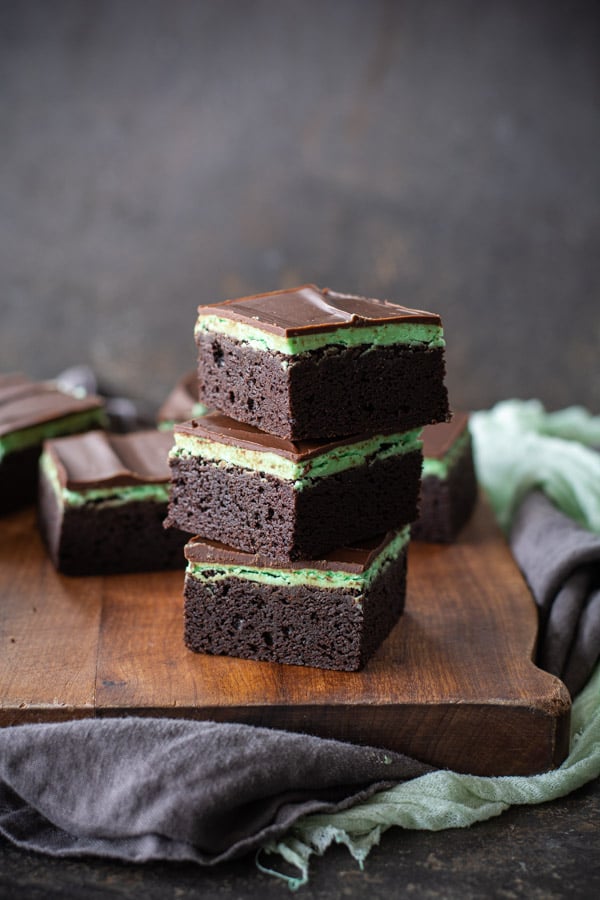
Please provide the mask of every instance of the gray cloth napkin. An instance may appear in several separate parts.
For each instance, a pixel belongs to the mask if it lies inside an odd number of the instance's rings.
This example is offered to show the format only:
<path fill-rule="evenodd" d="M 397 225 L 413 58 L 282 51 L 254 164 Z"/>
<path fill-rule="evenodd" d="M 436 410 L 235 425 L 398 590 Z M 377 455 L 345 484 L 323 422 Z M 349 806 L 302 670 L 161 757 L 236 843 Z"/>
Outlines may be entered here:
<path fill-rule="evenodd" d="M 62 724 L 26 725 L 0 729 L 0 833 L 19 846 L 57 856 L 91 855 L 132 861 L 167 860 L 192 861 L 208 865 L 243 854 L 284 833 L 302 814 L 341 810 L 398 781 L 412 778 L 430 771 L 430 767 L 398 754 L 304 735 L 242 725 L 162 719 L 125 718 L 76 721 Z"/>
<path fill-rule="evenodd" d="M 534 491 L 525 498 L 514 518 L 510 534 L 511 549 L 530 587 L 539 610 L 540 620 L 537 657 L 537 665 L 562 679 L 573 696 L 581 690 L 590 676 L 600 656 L 600 535 L 587 530 L 559 511 L 543 493 Z"/>

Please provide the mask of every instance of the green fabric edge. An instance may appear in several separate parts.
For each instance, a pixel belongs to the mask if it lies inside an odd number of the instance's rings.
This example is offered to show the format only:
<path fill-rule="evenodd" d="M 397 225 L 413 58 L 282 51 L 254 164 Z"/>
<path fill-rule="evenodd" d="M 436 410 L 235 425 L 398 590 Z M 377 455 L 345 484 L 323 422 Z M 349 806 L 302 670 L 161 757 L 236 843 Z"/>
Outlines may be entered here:
<path fill-rule="evenodd" d="M 311 856 L 322 855 L 335 843 L 345 845 L 360 867 L 385 830 L 391 827 L 432 831 L 469 826 L 501 814 L 512 805 L 537 804 L 562 797 L 600 776 L 600 664 L 582 692 L 574 700 L 571 718 L 571 750 L 562 765 L 555 770 L 531 776 L 478 777 L 440 769 L 380 793 L 346 811 L 325 815 L 311 815 L 299 820 L 282 839 L 265 844 L 257 854 L 256 863 L 260 870 L 284 880 L 293 891 L 308 883 Z M 507 531 L 516 508 L 529 489 L 542 489 L 561 510 L 592 531 L 600 531 L 600 418 L 576 405 L 550 414 L 538 400 L 507 400 L 489 410 L 471 414 L 470 422 L 478 480 L 489 497 L 500 525 Z M 288 875 L 263 863 L 264 857 L 272 853 L 296 868 L 298 875 Z"/>
<path fill-rule="evenodd" d="M 591 531 L 600 533 L 600 452 L 600 416 L 593 416 L 581 407 L 575 406 L 549 414 L 538 400 L 509 400 L 498 404 L 490 410 L 471 414 L 470 427 L 473 438 L 474 456 L 478 479 L 489 497 L 500 525 L 506 532 L 509 528 L 513 514 L 527 492 L 539 488 L 566 514 Z"/>
<path fill-rule="evenodd" d="M 379 793 L 348 810 L 327 815 L 315 814 L 300 819 L 282 840 L 266 844 L 256 858 L 260 870 L 284 880 L 293 891 L 308 883 L 310 858 L 314 855 L 322 856 L 332 844 L 344 844 L 361 868 L 370 851 L 387 829 L 395 825 L 407 829 L 436 831 L 445 829 L 466 827 L 499 815 L 513 805 L 537 804 L 565 796 L 600 775 L 600 665 L 586 686 L 573 703 L 571 723 L 571 751 L 561 766 L 555 770 L 531 776 L 482 777 L 462 774 L 446 770 L 438 770 Z M 288 875 L 261 862 L 265 854 L 276 854 L 298 870 L 298 875 Z"/>

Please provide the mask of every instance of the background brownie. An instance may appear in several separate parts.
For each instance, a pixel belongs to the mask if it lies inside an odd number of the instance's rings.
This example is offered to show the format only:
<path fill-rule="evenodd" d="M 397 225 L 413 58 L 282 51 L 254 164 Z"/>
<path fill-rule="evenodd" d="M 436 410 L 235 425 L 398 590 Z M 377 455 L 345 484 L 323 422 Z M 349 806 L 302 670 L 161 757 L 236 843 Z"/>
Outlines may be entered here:
<path fill-rule="evenodd" d="M 159 409 L 156 419 L 158 427 L 163 429 L 172 428 L 174 424 L 186 421 L 194 417 L 202 416 L 209 412 L 208 407 L 198 401 L 198 378 L 196 370 L 189 372 L 180 379 L 171 391 Z"/>
<path fill-rule="evenodd" d="M 34 382 L 19 374 L 0 375 L 0 512 L 6 513 L 35 501 L 38 482 L 38 461 L 44 439 L 55 436 L 75 433 L 102 426 L 105 422 L 102 399 L 94 395 L 80 396 L 60 389 L 50 382 Z"/>
<path fill-rule="evenodd" d="M 122 435 L 111 435 L 97 431 L 77 436 L 46 441 L 41 461 L 39 520 L 43 537 L 55 567 L 65 574 L 84 575 L 146 571 L 184 567 L 183 547 L 188 537 L 175 529 L 167 531 L 162 527 L 167 508 L 169 470 L 167 456 L 173 438 L 169 433 L 152 430 Z"/>
<path fill-rule="evenodd" d="M 269 433 L 293 440 L 330 438 L 357 433 L 367 433 L 386 428 L 404 431 L 449 418 L 447 394 L 444 384 L 445 368 L 443 331 L 439 315 L 411 309 L 385 301 L 337 293 L 310 285 L 199 307 L 195 335 L 198 348 L 199 398 L 203 403 L 239 421 L 249 423 Z"/>
<path fill-rule="evenodd" d="M 193 539 L 185 548 L 188 565 L 185 581 L 185 643 L 192 651 L 340 670 L 354 671 L 363 667 L 398 621 L 404 607 L 406 576 L 406 549 L 410 535 L 408 528 L 363 545 L 334 551 L 327 559 L 304 561 L 278 568 L 262 556 L 244 555 L 221 544 Z"/>
<path fill-rule="evenodd" d="M 170 454 L 171 482 L 169 514 L 165 524 L 251 552 L 282 560 L 316 557 L 340 545 L 367 538 L 415 520 L 422 462 L 420 431 L 359 436 L 323 443 L 286 441 L 216 413 L 175 426 L 173 447 Z"/>
<path fill-rule="evenodd" d="M 472 442 L 468 426 L 468 413 L 455 413 L 452 422 L 427 427 L 423 431 L 423 452 L 424 456 L 419 518 L 412 526 L 413 539 L 434 542 L 452 542 L 472 513 L 477 499 L 478 489 L 472 451 Z"/>

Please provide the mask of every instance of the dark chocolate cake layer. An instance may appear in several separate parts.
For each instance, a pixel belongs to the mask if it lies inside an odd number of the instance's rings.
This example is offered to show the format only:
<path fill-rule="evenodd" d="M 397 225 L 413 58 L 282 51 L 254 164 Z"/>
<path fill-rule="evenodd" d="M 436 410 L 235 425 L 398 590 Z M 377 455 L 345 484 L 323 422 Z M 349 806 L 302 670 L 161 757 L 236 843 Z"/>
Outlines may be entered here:
<path fill-rule="evenodd" d="M 251 553 L 261 552 L 274 559 L 284 560 L 316 557 L 336 546 L 360 540 L 413 521 L 416 517 L 422 457 L 420 452 L 415 451 L 368 465 L 356 467 L 318 480 L 314 485 L 297 492 L 289 481 L 232 467 L 219 467 L 197 458 L 171 459 L 172 474 L 168 524 L 185 531 L 228 544 Z"/>
<path fill-rule="evenodd" d="M 444 354 L 441 348 L 422 350 L 400 347 L 358 347 L 317 350 L 300 355 L 288 365 L 280 354 L 249 349 L 226 337 L 201 335 L 197 339 L 199 366 L 199 394 L 205 406 L 217 409 L 234 419 L 251 424 L 269 433 L 293 440 L 328 438 L 389 428 L 408 430 L 431 423 L 445 421 L 449 414 L 447 394 L 444 384 L 445 370 Z"/>
<path fill-rule="evenodd" d="M 119 505 L 97 503 L 65 510 L 52 487 L 42 478 L 40 484 L 40 503 L 39 510 L 40 530 L 55 568 L 66 575 L 79 576 L 158 571 L 185 568 L 183 549 L 188 536 L 175 529 L 165 531 L 163 524 L 168 504 L 154 501 L 133 501 Z"/>
<path fill-rule="evenodd" d="M 0 513 L 10 513 L 35 502 L 38 489 L 38 464 L 40 453 L 40 446 L 38 445 L 20 451 L 16 451 L 4 457 L 0 463 Z"/>
<path fill-rule="evenodd" d="M 188 573 L 185 582 L 185 643 L 192 651 L 353 672 L 364 667 L 399 619 L 404 608 L 406 577 L 406 544 L 397 553 L 365 587 L 329 588 L 290 584 L 263 584 L 232 575 L 205 584 Z M 323 563 L 336 571 L 334 560 Z M 214 575 L 219 574 L 219 563 L 215 562 Z"/>

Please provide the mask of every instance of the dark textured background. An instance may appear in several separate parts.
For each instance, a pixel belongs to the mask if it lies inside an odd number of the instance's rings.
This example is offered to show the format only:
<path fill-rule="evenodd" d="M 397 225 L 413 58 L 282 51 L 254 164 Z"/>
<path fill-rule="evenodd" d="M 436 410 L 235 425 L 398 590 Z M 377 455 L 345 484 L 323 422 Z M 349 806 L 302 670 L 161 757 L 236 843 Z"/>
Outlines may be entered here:
<path fill-rule="evenodd" d="M 508 396 L 539 397 L 552 408 L 579 401 L 600 412 L 600 7 L 596 2 L 539 0 L 225 0 L 122 0 L 118 2 L 39 2 L 7 0 L 0 5 L 0 368 L 48 376 L 73 363 L 89 361 L 108 385 L 158 403 L 180 373 L 194 363 L 192 331 L 196 304 L 312 280 L 342 290 L 383 296 L 442 313 L 446 330 L 450 392 L 454 405 L 477 408 Z"/>

